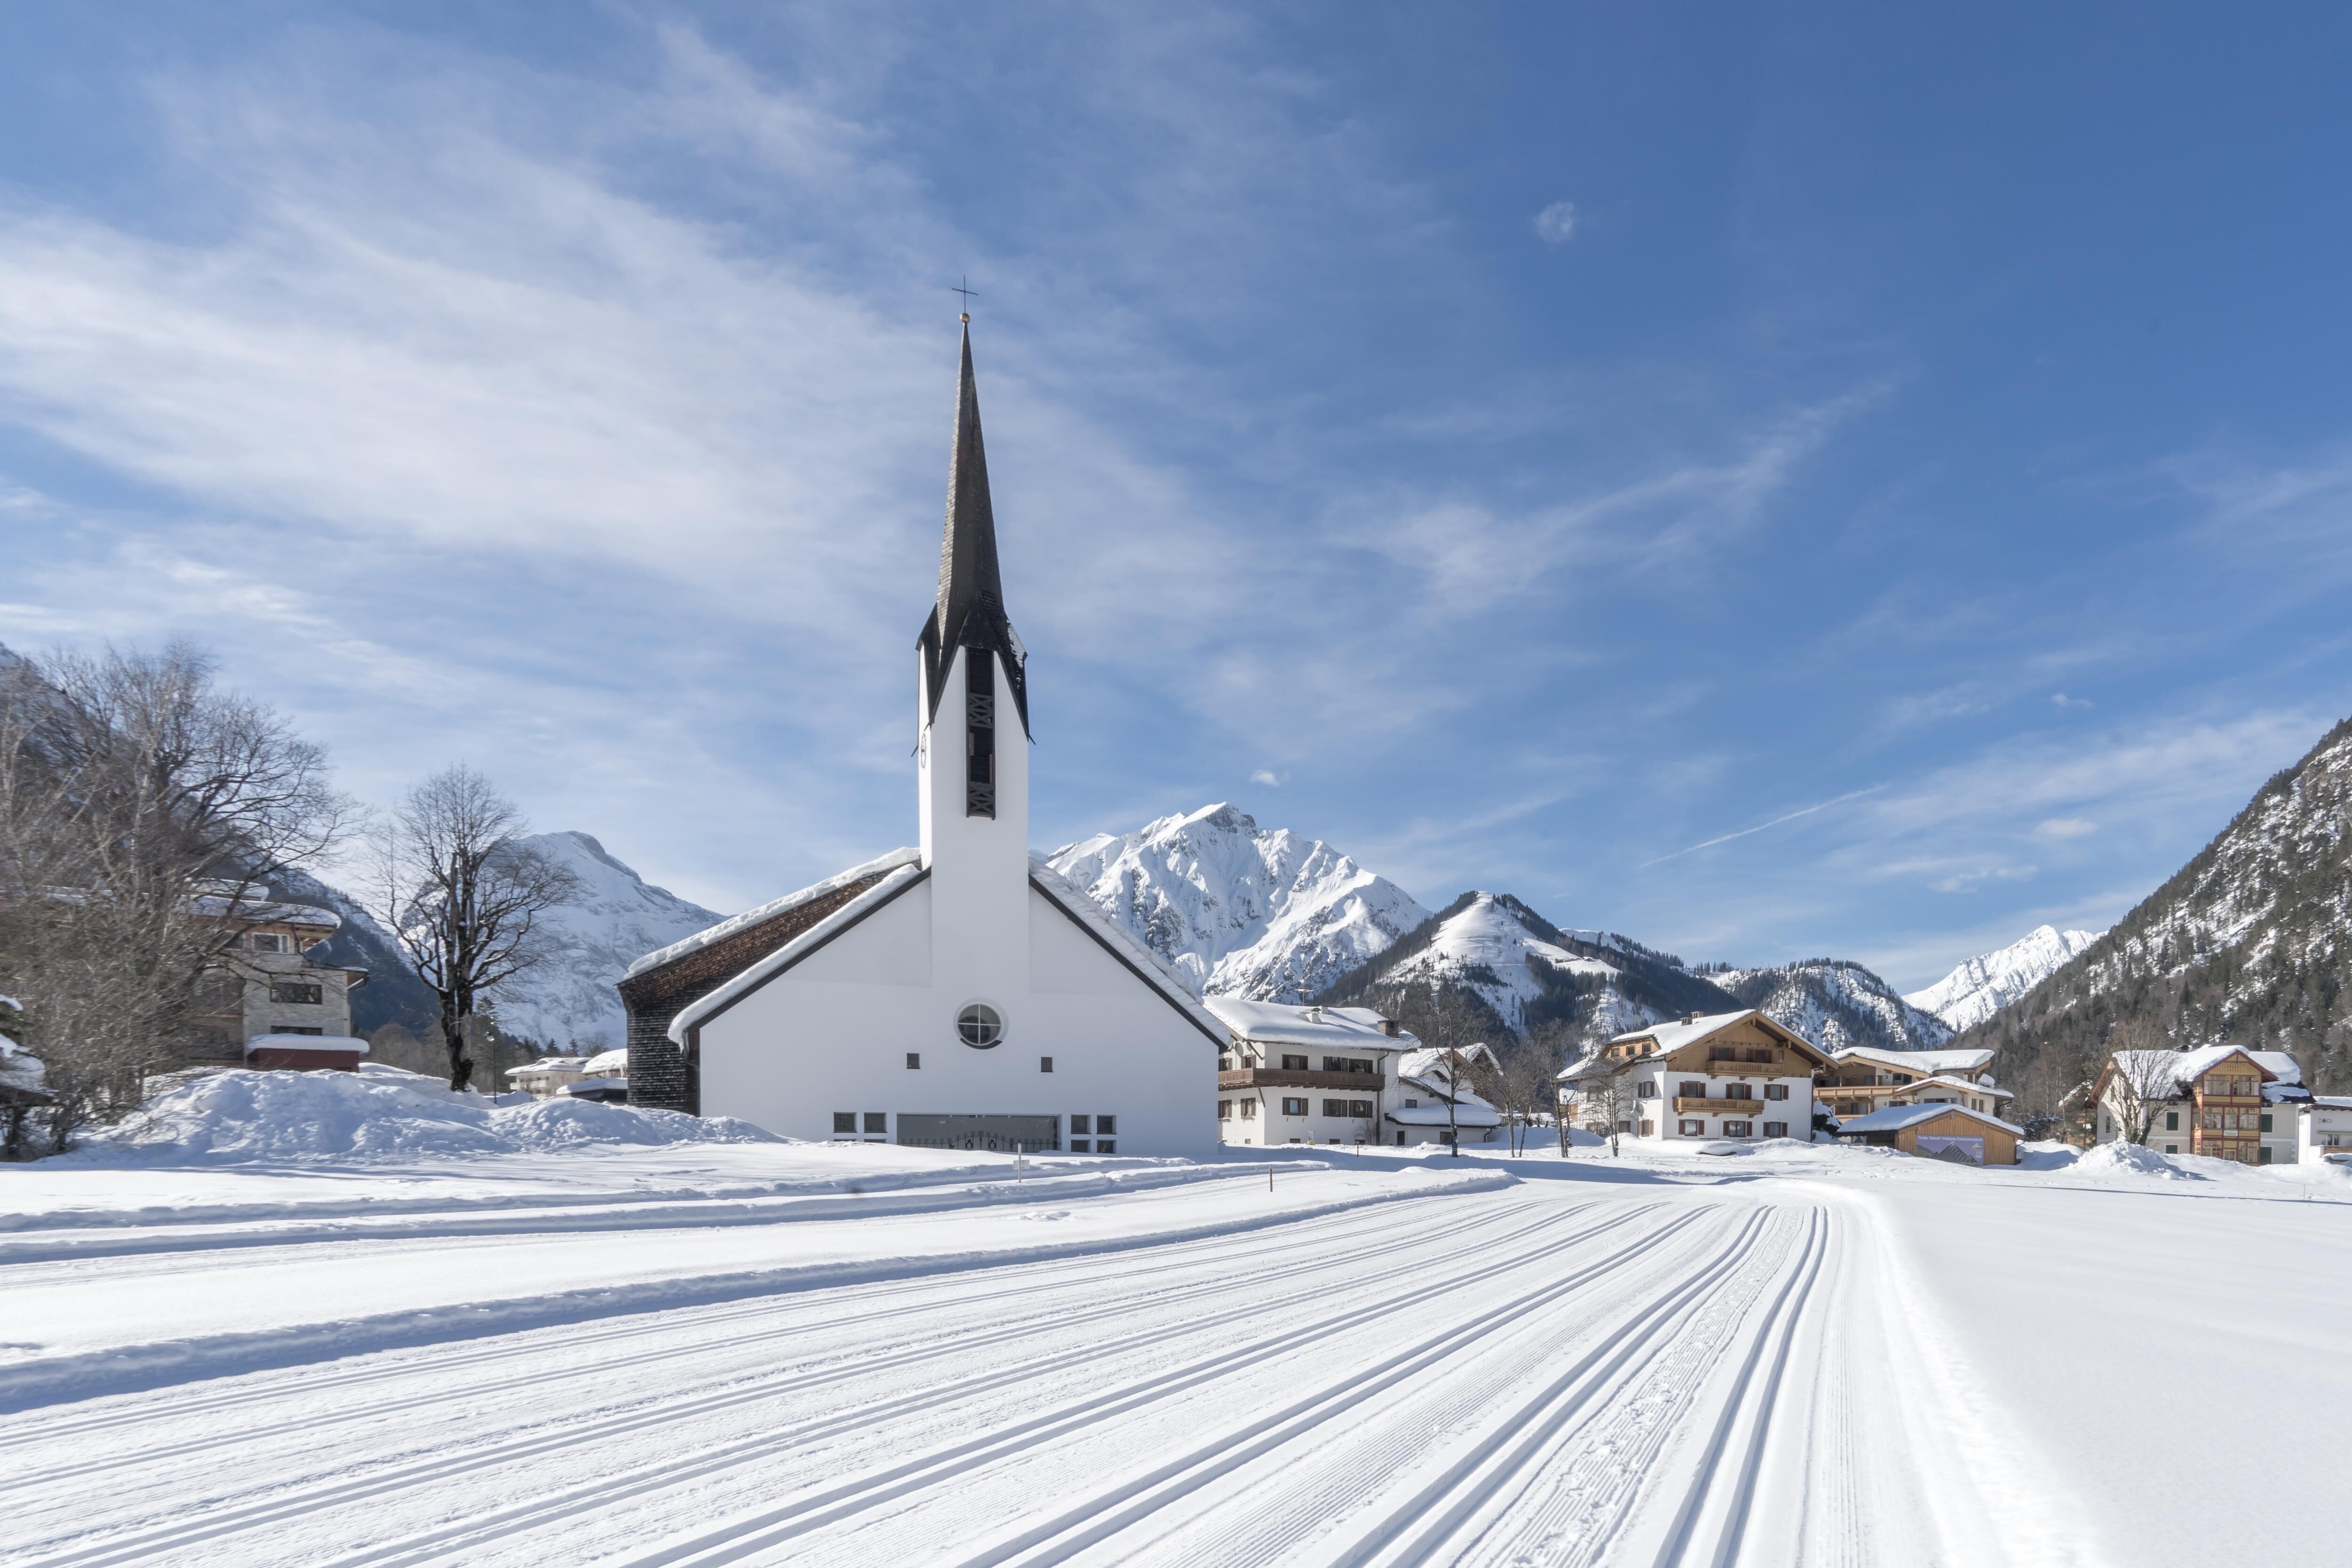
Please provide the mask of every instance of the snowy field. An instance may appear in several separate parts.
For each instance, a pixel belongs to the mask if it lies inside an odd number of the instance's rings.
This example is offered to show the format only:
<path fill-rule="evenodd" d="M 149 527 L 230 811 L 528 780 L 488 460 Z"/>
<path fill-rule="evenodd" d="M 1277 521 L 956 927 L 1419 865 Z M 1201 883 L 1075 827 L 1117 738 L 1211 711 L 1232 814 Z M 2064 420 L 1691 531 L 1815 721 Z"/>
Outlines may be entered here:
<path fill-rule="evenodd" d="M 1867 1152 L 1772 1143 L 1738 1156 L 1412 1157 L 1307 1151 L 1208 1163 L 936 1155 L 880 1145 L 807 1146 L 618 1108 L 441 1103 L 376 1083 L 186 1094 L 114 1145 L 0 1173 L 0 1561 L 39 1564 L 806 1563 L 2286 1563 L 2336 1560 L 2352 1473 L 2352 1174 L 2039 1151 L 2032 1169 L 1974 1172 Z"/>

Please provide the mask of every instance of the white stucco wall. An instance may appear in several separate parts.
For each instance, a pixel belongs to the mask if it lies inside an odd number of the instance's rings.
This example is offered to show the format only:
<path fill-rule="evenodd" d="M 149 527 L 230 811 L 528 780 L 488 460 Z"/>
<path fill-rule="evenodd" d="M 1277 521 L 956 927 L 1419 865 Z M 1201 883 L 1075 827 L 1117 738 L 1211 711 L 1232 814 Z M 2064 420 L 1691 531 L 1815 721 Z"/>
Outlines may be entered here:
<path fill-rule="evenodd" d="M 971 941 L 938 941 L 934 882 L 920 884 L 700 1027 L 702 1112 L 742 1118 L 786 1137 L 831 1138 L 834 1112 L 879 1112 L 894 1142 L 901 1113 L 1057 1115 L 1066 1148 L 1070 1115 L 1116 1115 L 1118 1154 L 1202 1155 L 1215 1150 L 1215 1044 L 1024 881 L 1017 968 L 990 962 L 1007 932 L 971 933 Z M 956 1014 L 971 1000 L 986 1000 L 1004 1016 L 1005 1037 L 993 1049 L 973 1049 L 959 1040 Z M 919 1053 L 920 1068 L 906 1068 L 907 1052 Z M 1041 1071 L 1040 1058 L 1054 1058 L 1054 1071 Z"/>

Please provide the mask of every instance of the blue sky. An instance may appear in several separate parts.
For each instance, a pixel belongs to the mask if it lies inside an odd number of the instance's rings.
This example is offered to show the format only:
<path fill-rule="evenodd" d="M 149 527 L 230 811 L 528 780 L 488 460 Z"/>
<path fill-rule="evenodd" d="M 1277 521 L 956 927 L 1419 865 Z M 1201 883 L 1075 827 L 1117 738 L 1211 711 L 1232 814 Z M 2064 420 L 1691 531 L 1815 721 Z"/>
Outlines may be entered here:
<path fill-rule="evenodd" d="M 958 278 L 968 274 L 1011 610 L 1032 652 L 1039 847 L 1222 799 L 1343 848 L 1433 904 L 1475 885 L 1700 958 L 1859 957 L 1909 987 L 2042 921 L 2098 926 L 2146 895 L 2352 706 L 2352 316 L 2345 307 L 2352 17 L 2332 7 L 1777 5 L 1089 7 L 406 4 L 12 7 L 0 22 L 0 641 L 33 647 L 189 634 L 332 749 L 346 787 L 373 802 L 461 757 L 501 781 L 544 826 L 590 830 L 651 879 L 729 910 L 912 838 L 913 642 L 928 605 L 949 446 Z"/>

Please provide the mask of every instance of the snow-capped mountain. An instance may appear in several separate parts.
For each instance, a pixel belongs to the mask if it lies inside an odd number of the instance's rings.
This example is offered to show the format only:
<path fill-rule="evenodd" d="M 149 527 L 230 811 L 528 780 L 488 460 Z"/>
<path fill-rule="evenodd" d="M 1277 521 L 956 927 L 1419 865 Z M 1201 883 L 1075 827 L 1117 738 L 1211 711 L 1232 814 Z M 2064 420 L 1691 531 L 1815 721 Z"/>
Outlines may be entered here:
<path fill-rule="evenodd" d="M 1957 1030 L 1972 1026 L 2015 1001 L 2087 948 L 2104 932 L 2060 931 L 2045 923 L 2009 946 L 1968 959 L 1934 985 L 1903 996 L 1905 1003 L 1938 1016 Z"/>
<path fill-rule="evenodd" d="M 2044 1067 L 2063 1084 L 2078 1083 L 2095 1067 L 2117 1025 L 2144 1026 L 2181 1048 L 2226 1043 L 2293 1052 L 2302 1061 L 2305 1082 L 2324 1095 L 2352 1090 L 2352 719 L 2335 726 L 2297 764 L 2274 775 L 2207 847 L 2110 931 L 2035 987 L 1970 1030 L 1962 1043 L 2000 1050 L 2005 1081 L 2018 1082 Z"/>
<path fill-rule="evenodd" d="M 502 1031 L 554 1047 L 614 1048 L 625 1042 L 625 1016 L 614 984 L 635 958 L 719 922 L 723 917 L 646 881 L 586 833 L 565 831 L 533 836 L 520 841 L 557 859 L 577 877 L 581 889 L 572 900 L 544 914 L 541 928 L 549 934 L 552 950 L 547 958 L 509 985 L 495 1004 Z"/>
<path fill-rule="evenodd" d="M 1282 829 L 1261 829 L 1246 813 L 1222 802 L 1187 815 L 1165 817 L 1125 837 L 1105 834 L 1054 850 L 1047 862 L 1206 994 L 1270 1001 L 1305 1001 L 1430 917 L 1401 887 L 1370 872 L 1328 845 Z"/>
<path fill-rule="evenodd" d="M 1475 891 L 1465 894 L 1376 958 L 1341 976 L 1317 1000 L 1332 1005 L 1377 1005 L 1419 1033 L 1444 1027 L 1447 1001 L 1468 1006 L 1472 1017 L 1456 1021 L 1475 1034 L 1527 1036 L 1559 1027 L 1612 1035 L 1683 1014 L 1729 1011 L 1738 1005 L 1726 993 L 1684 968 L 1679 960 L 1610 932 L 1561 931 L 1510 894 Z"/>
<path fill-rule="evenodd" d="M 1895 994 L 1883 979 L 1859 963 L 1816 958 L 1788 965 L 1714 972 L 1706 976 L 1744 1005 L 1756 1007 L 1773 1019 L 1830 1051 L 1862 1046 L 1884 1049 L 1932 1049 L 1944 1044 L 1955 1032 L 1952 1025 Z"/>

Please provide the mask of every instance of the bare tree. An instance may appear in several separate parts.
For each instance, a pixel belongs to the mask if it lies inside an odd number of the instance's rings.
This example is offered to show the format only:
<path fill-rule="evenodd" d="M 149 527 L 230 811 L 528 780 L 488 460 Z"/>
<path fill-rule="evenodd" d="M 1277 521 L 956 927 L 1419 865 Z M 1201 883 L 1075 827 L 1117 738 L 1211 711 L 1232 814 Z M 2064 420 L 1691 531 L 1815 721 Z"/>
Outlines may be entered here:
<path fill-rule="evenodd" d="M 48 1145 L 60 1151 L 83 1124 L 117 1116 L 140 1103 L 148 1074 L 173 1061 L 187 1040 L 201 984 L 229 961 L 238 906 L 266 896 L 270 875 L 323 854 L 347 822 L 351 805 L 328 785 L 324 754 L 265 707 L 217 688 L 210 657 L 183 641 L 154 654 L 110 648 L 101 658 L 60 653 L 39 660 L 0 652 L 0 987 L 28 1001 L 27 1045 L 47 1063 Z"/>
<path fill-rule="evenodd" d="M 563 865 L 521 841 L 529 827 L 518 807 L 477 771 L 459 763 L 414 786 L 375 834 L 375 866 L 368 911 L 397 937 L 417 974 L 436 994 L 452 1089 L 467 1089 L 476 1065 L 468 1049 L 477 1014 L 502 987 L 530 970 L 548 951 L 541 916 L 577 895 L 578 879 Z"/>
<path fill-rule="evenodd" d="M 2164 1106 L 2179 1098 L 2179 1055 L 2159 1026 L 2147 1019 L 2130 1019 L 2117 1025 L 2110 1035 L 2111 1051 L 2096 1091 L 2099 1103 L 2114 1117 L 2122 1139 L 2132 1144 L 2146 1145 Z"/>
<path fill-rule="evenodd" d="M 1526 1152 L 1530 1132 L 1539 1118 L 1556 1114 L 1555 1061 L 1549 1052 L 1529 1042 L 1512 1053 L 1493 1083 L 1492 1094 L 1506 1115 L 1510 1129 L 1511 1151 L 1515 1155 Z"/>

